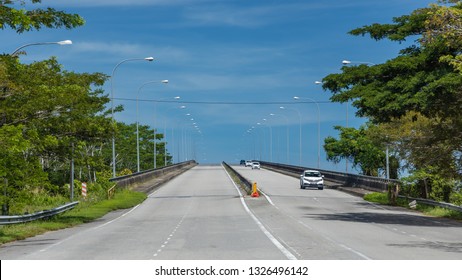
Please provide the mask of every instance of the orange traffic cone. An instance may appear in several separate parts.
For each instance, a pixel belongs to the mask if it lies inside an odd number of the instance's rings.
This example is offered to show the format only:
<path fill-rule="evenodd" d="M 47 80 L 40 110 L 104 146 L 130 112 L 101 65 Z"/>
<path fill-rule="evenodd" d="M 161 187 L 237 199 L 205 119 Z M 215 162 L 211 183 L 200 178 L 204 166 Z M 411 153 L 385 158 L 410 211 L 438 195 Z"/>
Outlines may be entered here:
<path fill-rule="evenodd" d="M 251 197 L 258 197 L 260 196 L 257 188 L 257 184 L 255 181 L 252 186 L 252 190 Z"/>

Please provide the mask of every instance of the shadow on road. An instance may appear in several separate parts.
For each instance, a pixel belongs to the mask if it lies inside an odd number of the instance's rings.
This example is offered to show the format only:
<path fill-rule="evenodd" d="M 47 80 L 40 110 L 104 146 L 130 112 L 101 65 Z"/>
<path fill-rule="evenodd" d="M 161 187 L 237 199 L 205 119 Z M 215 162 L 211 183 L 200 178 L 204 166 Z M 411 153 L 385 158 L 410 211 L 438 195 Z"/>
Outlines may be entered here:
<path fill-rule="evenodd" d="M 447 219 L 427 217 L 408 214 L 379 213 L 375 212 L 360 212 L 356 213 L 352 212 L 352 213 L 319 214 L 306 214 L 305 217 L 321 220 L 332 221 L 336 220 L 339 221 L 351 222 L 372 223 L 394 225 L 392 224 L 401 225 L 417 226 L 428 227 L 462 227 L 462 222 L 447 220 Z"/>
<path fill-rule="evenodd" d="M 423 242 L 411 242 L 404 244 L 388 244 L 388 246 L 396 247 L 401 248 L 407 248 L 411 249 L 418 248 L 427 248 L 446 252 L 455 253 L 462 253 L 462 243 L 460 242 L 448 242 L 430 241 L 427 241 Z"/>

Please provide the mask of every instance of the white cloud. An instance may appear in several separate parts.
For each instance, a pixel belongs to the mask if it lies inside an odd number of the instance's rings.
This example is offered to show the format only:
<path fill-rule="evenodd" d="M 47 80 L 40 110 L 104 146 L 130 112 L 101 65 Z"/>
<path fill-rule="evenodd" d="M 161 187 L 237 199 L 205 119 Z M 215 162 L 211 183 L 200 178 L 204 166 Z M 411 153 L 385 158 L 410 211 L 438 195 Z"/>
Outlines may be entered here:
<path fill-rule="evenodd" d="M 295 20 L 299 17 L 316 16 L 319 11 L 326 11 L 334 9 L 341 9 L 355 4 L 348 3 L 334 7 L 328 2 L 323 2 L 319 1 L 307 3 L 305 1 L 292 0 L 287 1 L 260 3 L 256 4 L 249 1 L 238 5 L 232 5 L 232 0 L 222 4 L 213 1 L 214 5 L 200 5 L 188 6 L 185 10 L 185 18 L 191 23 L 199 25 L 219 25 L 243 27 L 251 28 L 265 26 L 276 23 L 280 21 Z"/>
<path fill-rule="evenodd" d="M 110 54 L 112 53 L 123 54 L 137 54 L 141 52 L 142 47 L 136 44 L 124 43 L 120 43 L 98 42 L 74 42 L 73 46 L 73 50 L 77 52 L 102 52 Z"/>

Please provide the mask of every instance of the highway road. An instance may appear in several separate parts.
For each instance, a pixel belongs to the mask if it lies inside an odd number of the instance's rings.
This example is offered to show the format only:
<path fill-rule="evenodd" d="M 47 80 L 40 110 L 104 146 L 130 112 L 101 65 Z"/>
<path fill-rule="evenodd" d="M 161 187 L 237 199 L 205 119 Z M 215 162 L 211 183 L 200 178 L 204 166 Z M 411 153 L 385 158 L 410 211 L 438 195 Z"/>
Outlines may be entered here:
<path fill-rule="evenodd" d="M 255 182 L 271 202 L 260 207 L 252 206 L 263 202 L 250 201 L 251 208 L 265 226 L 272 229 L 275 237 L 284 241 L 285 245 L 300 259 L 368 259 L 391 260 L 420 260 L 424 259 L 437 260 L 453 259 L 458 260 L 462 259 L 462 222 L 424 216 L 418 212 L 397 207 L 382 206 L 370 203 L 361 198 L 332 189 L 319 190 L 315 189 L 300 189 L 299 179 L 279 174 L 266 170 L 254 170 L 244 167 L 236 166 L 236 170 L 245 177 Z"/>
<path fill-rule="evenodd" d="M 37 259 L 56 260 L 78 259 L 115 260 L 119 259 L 138 260 L 245 260 L 249 259 L 260 260 L 308 259 L 319 260 L 406 259 L 462 259 L 462 223 L 448 220 L 425 217 L 418 213 L 398 208 L 389 208 L 368 203 L 357 197 L 332 189 L 319 190 L 299 189 L 298 179 L 265 170 L 257 170 L 236 166 L 237 170 L 250 180 L 254 180 L 267 196 L 256 198 L 242 195 L 221 166 L 197 166 L 170 181 L 153 193 L 141 204 L 131 209 L 113 212 L 94 222 L 73 228 L 48 233 L 21 241 L 6 244 L 0 247 L 0 260 L 21 259 L 33 260 Z"/>

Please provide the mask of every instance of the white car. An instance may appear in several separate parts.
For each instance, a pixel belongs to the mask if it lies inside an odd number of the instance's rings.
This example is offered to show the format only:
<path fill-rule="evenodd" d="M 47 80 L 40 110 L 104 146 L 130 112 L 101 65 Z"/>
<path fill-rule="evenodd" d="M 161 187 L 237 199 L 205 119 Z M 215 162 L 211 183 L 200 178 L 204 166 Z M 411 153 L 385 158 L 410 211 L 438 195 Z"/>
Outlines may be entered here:
<path fill-rule="evenodd" d="M 252 161 L 248 160 L 246 160 L 245 163 L 245 167 L 251 167 L 252 165 Z"/>
<path fill-rule="evenodd" d="M 254 169 L 260 169 L 260 163 L 258 162 L 252 162 L 251 168 Z"/>
<path fill-rule="evenodd" d="M 305 189 L 307 187 L 312 187 L 320 189 L 318 190 L 323 190 L 324 186 L 324 181 L 323 179 L 324 177 L 319 171 L 315 170 L 305 170 L 301 176 L 300 174 L 300 187 L 301 189 Z"/>

